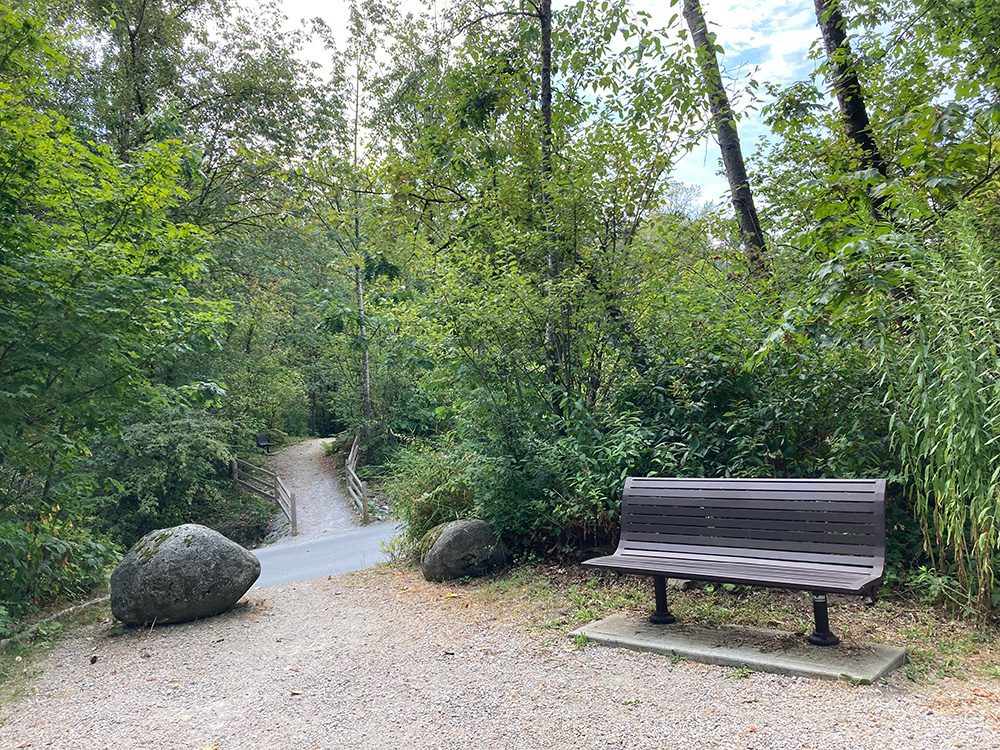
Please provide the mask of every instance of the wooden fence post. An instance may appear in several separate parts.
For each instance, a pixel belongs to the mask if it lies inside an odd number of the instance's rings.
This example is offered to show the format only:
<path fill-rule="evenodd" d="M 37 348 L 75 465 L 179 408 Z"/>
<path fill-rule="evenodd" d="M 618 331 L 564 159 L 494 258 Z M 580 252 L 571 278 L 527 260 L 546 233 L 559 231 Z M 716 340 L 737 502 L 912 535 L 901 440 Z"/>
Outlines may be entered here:
<path fill-rule="evenodd" d="M 238 482 L 239 478 L 238 464 L 237 460 L 234 455 L 231 459 L 231 469 L 232 479 L 234 484 Z"/>
<path fill-rule="evenodd" d="M 298 532 L 297 522 L 296 499 L 295 492 L 289 494 L 290 514 L 291 533 L 294 537 Z"/>
<path fill-rule="evenodd" d="M 361 496 L 362 505 L 362 524 L 369 524 L 368 490 L 367 481 L 361 481 L 362 497 Z"/>

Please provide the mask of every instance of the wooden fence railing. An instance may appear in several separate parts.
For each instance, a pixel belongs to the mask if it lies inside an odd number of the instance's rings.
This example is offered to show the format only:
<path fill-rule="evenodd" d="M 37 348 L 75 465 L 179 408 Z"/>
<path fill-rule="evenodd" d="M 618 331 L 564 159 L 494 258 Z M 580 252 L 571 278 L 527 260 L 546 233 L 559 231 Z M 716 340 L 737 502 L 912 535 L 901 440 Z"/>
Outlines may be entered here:
<path fill-rule="evenodd" d="M 354 440 L 345 465 L 346 473 L 348 494 L 359 514 L 363 524 L 369 523 L 368 494 L 367 483 L 359 479 L 357 473 L 357 466 L 359 451 L 359 435 Z"/>
<path fill-rule="evenodd" d="M 292 535 L 297 535 L 298 531 L 297 522 L 295 494 L 290 492 L 277 474 L 235 457 L 231 461 L 232 478 L 234 485 L 243 490 L 259 496 L 276 502 L 289 520 Z"/>

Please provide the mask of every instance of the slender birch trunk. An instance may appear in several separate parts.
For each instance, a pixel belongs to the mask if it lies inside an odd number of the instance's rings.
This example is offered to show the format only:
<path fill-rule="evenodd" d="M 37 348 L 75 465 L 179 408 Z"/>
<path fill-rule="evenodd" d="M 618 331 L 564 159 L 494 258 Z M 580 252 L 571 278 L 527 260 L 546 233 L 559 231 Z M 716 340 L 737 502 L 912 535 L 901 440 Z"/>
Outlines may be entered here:
<path fill-rule="evenodd" d="M 724 87 L 718 62 L 714 40 L 710 38 L 700 0 L 683 0 L 683 15 L 691 32 L 699 67 L 706 81 L 710 111 L 721 151 L 724 168 L 730 189 L 732 204 L 736 214 L 744 250 L 752 276 L 768 277 L 770 273 L 766 246 L 746 171 L 745 163 L 736 126 L 735 115 Z"/>

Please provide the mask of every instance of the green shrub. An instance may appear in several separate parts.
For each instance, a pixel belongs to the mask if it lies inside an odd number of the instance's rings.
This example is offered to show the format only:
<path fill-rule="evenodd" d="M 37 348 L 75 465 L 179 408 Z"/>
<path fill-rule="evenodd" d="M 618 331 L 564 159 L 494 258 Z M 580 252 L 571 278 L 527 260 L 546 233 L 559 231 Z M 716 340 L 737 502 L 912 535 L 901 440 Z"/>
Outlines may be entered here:
<path fill-rule="evenodd" d="M 889 446 L 888 411 L 871 357 L 859 348 L 828 348 L 808 343 L 796 351 L 780 353 L 751 371 L 744 367 L 750 348 L 712 341 L 713 350 L 692 348 L 682 339 L 673 355 L 669 349 L 648 380 L 629 383 L 603 405 L 587 408 L 581 403 L 568 404 L 565 417 L 529 419 L 524 413 L 504 412 L 505 421 L 479 405 L 458 413 L 463 428 L 433 440 L 415 440 L 397 452 L 388 466 L 388 491 L 412 541 L 437 523 L 473 514 L 491 522 L 512 549 L 550 552 L 614 540 L 624 479 L 629 475 L 805 477 L 898 476 L 899 470 Z M 916 563 L 911 532 L 903 549 L 890 543 L 894 561 Z M 892 529 L 905 523 L 906 505 L 900 501 L 892 509 Z"/>
<path fill-rule="evenodd" d="M 277 508 L 266 500 L 237 493 L 232 489 L 229 475 L 234 443 L 252 444 L 252 438 L 231 423 L 203 410 L 171 409 L 138 420 L 124 427 L 118 439 L 105 441 L 96 451 L 92 463 L 102 475 L 106 494 L 103 500 L 102 525 L 109 535 L 127 549 L 149 530 L 191 522 L 207 525 L 244 544 L 253 545 L 265 535 Z"/>
<path fill-rule="evenodd" d="M 0 619 L 23 616 L 32 609 L 58 599 L 69 599 L 79 597 L 104 582 L 107 570 L 115 558 L 111 546 L 96 540 L 88 530 L 48 514 L 41 514 L 33 523 L 23 524 L 10 521 L 0 524 Z"/>
<path fill-rule="evenodd" d="M 392 500 L 394 512 L 404 523 L 406 535 L 411 545 L 415 545 L 426 532 L 438 524 L 472 515 L 476 510 L 474 482 L 475 470 L 481 458 L 466 448 L 460 448 L 452 438 L 445 436 L 439 439 L 429 441 L 415 440 L 399 449 L 389 465 L 389 478 L 381 487 Z"/>

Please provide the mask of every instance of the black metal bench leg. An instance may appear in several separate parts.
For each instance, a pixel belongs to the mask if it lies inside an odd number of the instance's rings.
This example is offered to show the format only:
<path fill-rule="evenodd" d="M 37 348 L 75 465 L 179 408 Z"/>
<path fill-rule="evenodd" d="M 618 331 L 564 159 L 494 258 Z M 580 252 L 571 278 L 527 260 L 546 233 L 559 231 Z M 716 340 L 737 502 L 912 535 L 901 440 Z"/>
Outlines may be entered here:
<path fill-rule="evenodd" d="M 810 644 L 817 646 L 834 646 L 840 643 L 840 639 L 832 633 L 829 623 L 827 596 L 825 592 L 813 592 L 812 597 L 815 626 L 814 632 L 806 638 Z"/>
<path fill-rule="evenodd" d="M 676 618 L 669 612 L 667 604 L 666 579 L 664 576 L 653 576 L 655 599 L 656 606 L 655 610 L 649 617 L 650 622 L 657 624 L 670 624 L 676 622 Z"/>

